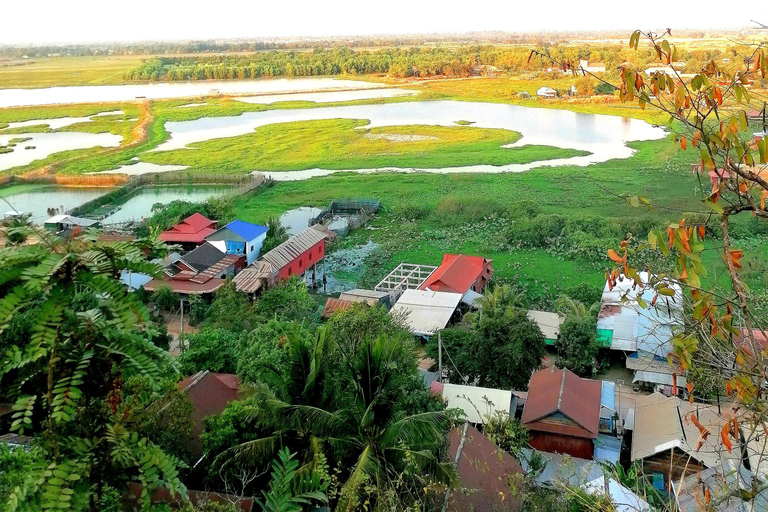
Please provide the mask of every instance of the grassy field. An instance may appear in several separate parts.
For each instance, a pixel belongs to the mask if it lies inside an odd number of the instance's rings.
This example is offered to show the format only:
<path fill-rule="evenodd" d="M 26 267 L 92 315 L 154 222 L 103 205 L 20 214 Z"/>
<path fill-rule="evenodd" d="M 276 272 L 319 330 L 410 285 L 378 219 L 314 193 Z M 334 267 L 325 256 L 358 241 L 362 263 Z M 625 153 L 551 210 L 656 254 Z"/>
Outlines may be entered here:
<path fill-rule="evenodd" d="M 137 67 L 146 56 L 85 56 L 81 57 L 59 57 L 24 59 L 18 59 L 7 61 L 0 61 L 0 89 L 13 88 L 37 88 L 59 86 L 106 85 L 124 83 L 125 73 L 129 70 Z"/>
<path fill-rule="evenodd" d="M 306 121 L 269 125 L 257 128 L 252 134 L 192 144 L 192 148 L 141 155 L 143 160 L 159 164 L 176 164 L 189 166 L 196 171 L 213 172 L 288 171 L 316 168 L 331 169 L 354 169 L 387 167 L 410 168 L 414 167 L 433 168 L 476 165 L 503 165 L 574 156 L 587 154 L 579 151 L 539 146 L 523 146 L 519 148 L 504 148 L 500 146 L 516 142 L 521 136 L 517 133 L 505 130 L 476 128 L 459 126 L 451 127 L 414 125 L 359 129 L 370 123 L 366 120 L 333 119 L 316 121 Z"/>

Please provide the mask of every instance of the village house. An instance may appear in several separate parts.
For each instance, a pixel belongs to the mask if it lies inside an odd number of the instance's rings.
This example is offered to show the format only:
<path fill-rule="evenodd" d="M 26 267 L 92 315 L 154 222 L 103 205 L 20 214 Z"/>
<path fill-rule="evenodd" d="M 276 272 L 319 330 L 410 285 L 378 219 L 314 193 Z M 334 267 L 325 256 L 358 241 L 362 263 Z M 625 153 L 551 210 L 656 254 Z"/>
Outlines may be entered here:
<path fill-rule="evenodd" d="M 244 256 L 226 254 L 208 242 L 183 255 L 173 254 L 167 260 L 167 264 L 164 270 L 164 279 L 155 278 L 145 284 L 145 290 L 152 292 L 164 286 L 170 287 L 174 292 L 185 296 L 210 294 L 216 291 L 225 283 L 226 279 L 234 276 L 238 270 L 244 268 Z"/>
<path fill-rule="evenodd" d="M 226 254 L 235 255 L 245 255 L 246 259 L 246 264 L 249 265 L 257 260 L 268 231 L 267 227 L 246 222 L 240 220 L 236 220 L 231 222 L 224 227 L 205 237 L 206 241 L 210 243 Z"/>
<path fill-rule="evenodd" d="M 101 226 L 99 220 L 77 217 L 70 215 L 55 215 L 44 222 L 44 227 L 49 230 L 59 233 L 69 230 L 78 229 L 97 228 Z"/>
<path fill-rule="evenodd" d="M 177 386 L 180 391 L 186 393 L 193 407 L 192 413 L 193 427 L 192 439 L 188 447 L 191 453 L 198 459 L 203 453 L 203 448 L 200 437 L 204 429 L 204 418 L 220 414 L 226 407 L 229 402 L 237 399 L 239 394 L 240 382 L 237 375 L 211 372 L 207 371 L 201 371 L 179 382 Z"/>
<path fill-rule="evenodd" d="M 566 369 L 560 370 L 553 366 L 536 372 L 531 377 L 527 398 L 521 421 L 529 430 L 531 447 L 541 451 L 565 454 L 584 459 L 592 459 L 595 452 L 595 441 L 598 437 L 600 416 L 602 386 L 600 381 L 583 379 Z"/>
<path fill-rule="evenodd" d="M 277 283 L 278 277 L 277 273 L 272 264 L 263 260 L 257 260 L 245 268 L 236 275 L 233 280 L 237 290 L 250 295 L 254 295 L 273 286 Z"/>
<path fill-rule="evenodd" d="M 672 483 L 679 480 L 684 475 L 688 478 L 705 469 L 719 466 L 729 461 L 733 462 L 732 467 L 738 466 L 740 450 L 736 447 L 729 453 L 723 444 L 719 434 L 726 422 L 717 411 L 717 407 L 686 401 L 673 396 L 667 397 L 659 393 L 638 397 L 635 405 L 631 439 L 631 461 L 640 463 L 645 474 L 652 476 L 654 486 L 660 490 L 667 492 L 671 490 Z M 701 425 L 712 433 L 704 440 L 700 449 L 696 449 L 700 436 L 700 431 L 689 418 L 694 413 Z"/>
<path fill-rule="evenodd" d="M 552 88 L 544 86 L 538 89 L 536 93 L 538 97 L 548 99 L 557 98 L 558 94 L 556 90 Z"/>
<path fill-rule="evenodd" d="M 263 255 L 261 259 L 271 264 L 275 270 L 279 279 L 287 279 L 293 276 L 302 276 L 325 257 L 325 241 L 328 236 L 324 231 L 313 226 L 302 231 Z M 313 269 L 313 281 L 315 275 Z"/>
<path fill-rule="evenodd" d="M 493 275 L 492 260 L 478 256 L 472 256 L 448 254 L 444 254 L 441 265 L 422 283 L 418 289 L 432 291 L 458 293 L 463 295 L 470 291 L 480 294 Z"/>
<path fill-rule="evenodd" d="M 682 325 L 682 290 L 678 283 L 669 283 L 675 296 L 667 297 L 660 297 L 655 304 L 651 305 L 656 292 L 648 283 L 651 276 L 646 272 L 638 274 L 645 286 L 633 289 L 633 279 L 621 276 L 613 289 L 606 283 L 601 299 L 601 307 L 598 314 L 597 329 L 597 340 L 605 347 L 623 352 L 627 355 L 626 367 L 636 372 L 632 383 L 640 385 L 649 385 L 669 395 L 672 391 L 672 370 L 667 361 L 667 355 L 671 349 L 672 332 L 675 327 Z M 677 383 L 681 388 L 685 386 L 685 377 L 679 377 Z M 637 299 L 639 295 L 648 307 L 641 306 Z"/>
<path fill-rule="evenodd" d="M 217 221 L 210 220 L 198 212 L 190 216 L 160 234 L 160 240 L 168 243 L 180 245 L 185 250 L 190 250 L 204 243 L 206 237 L 214 233 L 217 228 Z"/>
<path fill-rule="evenodd" d="M 587 73 L 604 73 L 606 69 L 605 63 L 599 62 L 592 62 L 592 63 L 587 60 L 582 59 L 576 71 L 583 75 Z"/>

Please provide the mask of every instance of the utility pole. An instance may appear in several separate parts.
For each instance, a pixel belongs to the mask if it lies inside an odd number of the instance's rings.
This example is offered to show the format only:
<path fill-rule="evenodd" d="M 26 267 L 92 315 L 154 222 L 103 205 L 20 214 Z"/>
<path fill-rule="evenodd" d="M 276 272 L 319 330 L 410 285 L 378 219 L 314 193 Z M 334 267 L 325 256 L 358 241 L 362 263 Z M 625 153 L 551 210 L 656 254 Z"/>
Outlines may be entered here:
<path fill-rule="evenodd" d="M 441 384 L 443 380 L 442 359 L 442 349 L 441 334 L 438 330 L 438 380 Z"/>
<path fill-rule="evenodd" d="M 183 300 L 184 299 L 180 298 L 180 302 L 181 318 L 180 327 L 179 342 L 181 346 L 181 341 L 183 334 L 184 321 L 183 308 Z"/>

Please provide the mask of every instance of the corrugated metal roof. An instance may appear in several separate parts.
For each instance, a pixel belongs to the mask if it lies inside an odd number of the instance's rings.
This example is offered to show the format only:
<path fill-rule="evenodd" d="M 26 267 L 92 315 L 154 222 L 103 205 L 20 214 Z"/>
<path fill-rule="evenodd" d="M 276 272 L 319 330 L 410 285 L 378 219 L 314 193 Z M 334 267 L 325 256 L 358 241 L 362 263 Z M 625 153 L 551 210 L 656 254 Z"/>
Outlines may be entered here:
<path fill-rule="evenodd" d="M 354 303 L 350 301 L 342 300 L 335 298 L 331 298 L 327 298 L 322 311 L 321 317 L 325 318 L 329 318 L 337 311 L 346 310 L 352 307 Z"/>
<path fill-rule="evenodd" d="M 462 295 L 457 293 L 435 292 L 409 289 L 404 292 L 390 312 L 392 314 L 405 315 L 404 320 L 412 334 L 429 336 L 446 327 L 461 301 Z"/>
<path fill-rule="evenodd" d="M 740 451 L 737 447 L 729 454 L 723 445 L 719 434 L 726 421 L 718 415 L 715 408 L 699 403 L 690 403 L 675 397 L 666 397 L 658 392 L 650 395 L 638 397 L 636 401 L 632 449 L 631 456 L 632 460 L 642 459 L 673 448 L 677 448 L 710 467 L 730 458 L 738 460 Z M 711 432 L 700 449 L 696 450 L 700 435 L 698 428 L 690 421 L 685 420 L 691 413 L 695 413 L 700 423 Z M 733 441 L 734 447 L 739 443 Z"/>
<path fill-rule="evenodd" d="M 268 286 L 276 277 L 276 273 L 271 263 L 264 261 L 257 261 L 244 269 L 235 276 L 234 281 L 237 290 L 246 293 L 254 293 L 266 285 Z"/>
<path fill-rule="evenodd" d="M 616 404 L 615 395 L 616 383 L 609 381 L 602 381 L 601 396 L 601 407 L 607 408 L 611 411 L 616 412 L 615 402 Z"/>
<path fill-rule="evenodd" d="M 538 325 L 543 334 L 546 339 L 556 339 L 559 333 L 559 329 L 564 319 L 556 313 L 534 310 L 530 310 L 526 313 L 527 317 Z"/>
<path fill-rule="evenodd" d="M 561 370 L 550 367 L 534 373 L 529 384 L 528 396 L 521 421 L 531 430 L 560 433 L 586 438 L 597 438 L 598 432 L 602 385 L 600 381 L 580 378 L 572 372 L 566 369 Z M 542 421 L 556 413 L 560 413 L 572 421 L 573 425 Z"/>
<path fill-rule="evenodd" d="M 498 410 L 510 415 L 510 406 L 513 394 L 511 390 L 507 390 L 479 387 L 444 383 L 443 397 L 448 403 L 447 408 L 459 408 L 465 413 L 467 422 L 478 424 L 484 423 L 485 416 L 493 416 Z"/>
<path fill-rule="evenodd" d="M 482 274 L 485 264 L 491 261 L 479 256 L 473 256 L 445 254 L 441 264 L 425 281 L 419 289 L 460 293 L 465 293 Z"/>
<path fill-rule="evenodd" d="M 363 289 L 353 289 L 340 294 L 340 299 L 353 302 L 366 302 L 370 304 L 377 304 L 388 297 L 388 293 L 379 291 Z"/>
<path fill-rule="evenodd" d="M 268 261 L 278 269 L 282 269 L 302 254 L 328 237 L 324 232 L 310 227 L 297 234 L 268 252 L 261 257 L 261 259 Z"/>

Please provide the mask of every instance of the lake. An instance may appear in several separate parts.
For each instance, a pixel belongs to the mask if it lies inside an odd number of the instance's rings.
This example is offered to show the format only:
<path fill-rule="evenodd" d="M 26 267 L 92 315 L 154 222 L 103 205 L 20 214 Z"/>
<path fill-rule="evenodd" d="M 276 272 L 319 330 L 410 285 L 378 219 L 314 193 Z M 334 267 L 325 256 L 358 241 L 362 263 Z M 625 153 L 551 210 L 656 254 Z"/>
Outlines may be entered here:
<path fill-rule="evenodd" d="M 142 98 L 153 99 L 163 99 L 193 97 L 223 94 L 267 94 L 353 89 L 383 88 L 382 84 L 360 81 L 329 78 L 296 78 L 292 79 L 268 79 L 150 83 L 103 86 L 74 86 L 31 89 L 0 89 L 0 108 L 19 106 L 34 106 L 39 105 L 129 101 Z"/>
<path fill-rule="evenodd" d="M 505 129 L 520 132 L 523 138 L 508 147 L 519 147 L 525 145 L 543 145 L 587 151 L 590 155 L 521 164 L 501 166 L 484 165 L 435 169 L 405 169 L 411 171 L 444 172 L 518 172 L 538 167 L 568 165 L 584 166 L 613 159 L 628 158 L 635 152 L 625 144 L 630 141 L 655 140 L 665 137 L 665 131 L 644 121 L 614 116 L 578 113 L 562 110 L 534 108 L 515 105 L 440 100 L 432 101 L 347 106 L 255 112 L 250 112 L 237 116 L 202 118 L 198 120 L 166 123 L 165 127 L 172 137 L 153 151 L 180 149 L 196 142 L 250 134 L 257 127 L 278 123 L 339 118 L 371 120 L 367 128 L 401 125 L 431 125 L 454 126 L 457 120 L 472 120 L 474 127 Z M 267 173 L 275 179 L 302 179 L 338 172 L 321 169 L 312 169 L 304 171 Z M 377 169 L 359 170 L 359 172 L 371 172 Z M 404 170 L 389 168 L 381 170 Z"/>
<path fill-rule="evenodd" d="M 346 91 L 317 92 L 309 93 L 277 94 L 234 98 L 238 101 L 257 104 L 269 104 L 288 101 L 305 101 L 319 103 L 341 102 L 361 100 L 381 98 L 387 98 L 417 95 L 418 91 L 391 88 L 387 89 L 378 89 Z"/>
<path fill-rule="evenodd" d="M 43 159 L 54 153 L 70 150 L 97 147 L 117 147 L 122 140 L 121 136 L 108 133 L 60 132 L 52 133 L 0 134 L 0 145 L 7 145 L 12 139 L 30 139 L 23 142 L 17 143 L 12 152 L 0 154 L 0 171 L 29 164 L 36 160 Z"/>
<path fill-rule="evenodd" d="M 25 187 L 25 192 L 18 193 L 9 195 L 3 198 L 0 211 L 5 212 L 11 210 L 11 206 L 17 211 L 32 214 L 32 220 L 41 223 L 50 217 L 47 212 L 47 208 L 57 208 L 64 212 L 107 193 L 111 190 L 101 188 L 97 189 L 60 187 L 45 185 L 30 187 Z M 8 190 L 13 190 L 12 186 Z"/>

